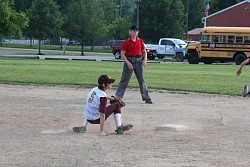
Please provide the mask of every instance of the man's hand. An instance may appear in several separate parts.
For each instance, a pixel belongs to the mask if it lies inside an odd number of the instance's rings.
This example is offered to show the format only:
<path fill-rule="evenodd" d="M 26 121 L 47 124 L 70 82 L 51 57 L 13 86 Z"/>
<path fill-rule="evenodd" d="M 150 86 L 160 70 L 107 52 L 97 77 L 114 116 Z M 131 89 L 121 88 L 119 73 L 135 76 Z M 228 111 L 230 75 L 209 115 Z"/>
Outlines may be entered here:
<path fill-rule="evenodd" d="M 129 62 L 127 62 L 127 65 L 130 70 L 133 70 L 133 65 Z"/>

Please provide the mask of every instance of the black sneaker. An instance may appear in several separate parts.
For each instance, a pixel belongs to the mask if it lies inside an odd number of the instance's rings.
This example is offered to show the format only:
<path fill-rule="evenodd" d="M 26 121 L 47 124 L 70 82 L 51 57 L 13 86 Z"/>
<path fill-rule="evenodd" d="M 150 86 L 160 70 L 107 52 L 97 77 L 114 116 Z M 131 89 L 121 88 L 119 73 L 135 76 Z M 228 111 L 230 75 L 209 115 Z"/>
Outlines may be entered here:
<path fill-rule="evenodd" d="M 145 103 L 150 104 L 154 103 L 150 100 L 152 99 L 149 99 L 145 101 Z"/>
<path fill-rule="evenodd" d="M 129 130 L 132 129 L 133 125 L 129 124 L 127 125 L 122 125 L 118 127 L 115 131 L 117 134 L 123 134 L 124 132 Z"/>
<path fill-rule="evenodd" d="M 77 133 L 85 133 L 86 132 L 86 128 L 83 126 L 79 127 L 73 127 L 73 131 Z"/>

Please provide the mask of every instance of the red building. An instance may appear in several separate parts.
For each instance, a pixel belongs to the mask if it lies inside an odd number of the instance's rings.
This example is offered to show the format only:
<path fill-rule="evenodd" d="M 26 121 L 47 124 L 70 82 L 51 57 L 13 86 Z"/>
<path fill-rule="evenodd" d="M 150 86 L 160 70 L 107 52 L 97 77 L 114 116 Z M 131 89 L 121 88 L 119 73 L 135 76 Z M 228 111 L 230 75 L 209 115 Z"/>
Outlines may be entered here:
<path fill-rule="evenodd" d="M 200 29 L 202 28 L 195 28 L 195 29 L 188 31 L 188 36 L 187 40 L 195 41 L 199 41 L 201 38 L 200 33 Z"/>
<path fill-rule="evenodd" d="M 231 27 L 250 27 L 250 0 L 246 0 L 244 1 L 239 3 L 220 11 L 219 11 L 204 18 L 203 19 L 204 27 L 209 26 Z"/>
<path fill-rule="evenodd" d="M 202 19 L 203 24 L 204 22 L 204 27 L 209 26 L 229 27 L 250 27 L 250 0 L 246 0 L 232 6 L 212 14 L 207 16 Z M 191 40 L 200 40 L 200 33 L 198 32 L 197 31 L 195 35 L 194 32 L 195 29 L 188 32 L 188 39 Z"/>

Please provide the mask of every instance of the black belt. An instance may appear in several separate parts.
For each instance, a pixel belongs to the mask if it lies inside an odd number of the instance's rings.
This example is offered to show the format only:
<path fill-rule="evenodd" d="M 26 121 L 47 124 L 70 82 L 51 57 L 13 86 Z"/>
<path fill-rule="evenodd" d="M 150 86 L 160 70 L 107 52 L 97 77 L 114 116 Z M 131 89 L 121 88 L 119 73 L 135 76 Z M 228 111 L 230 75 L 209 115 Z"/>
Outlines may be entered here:
<path fill-rule="evenodd" d="M 143 56 L 139 55 L 126 55 L 126 57 L 132 57 L 139 58 Z"/>

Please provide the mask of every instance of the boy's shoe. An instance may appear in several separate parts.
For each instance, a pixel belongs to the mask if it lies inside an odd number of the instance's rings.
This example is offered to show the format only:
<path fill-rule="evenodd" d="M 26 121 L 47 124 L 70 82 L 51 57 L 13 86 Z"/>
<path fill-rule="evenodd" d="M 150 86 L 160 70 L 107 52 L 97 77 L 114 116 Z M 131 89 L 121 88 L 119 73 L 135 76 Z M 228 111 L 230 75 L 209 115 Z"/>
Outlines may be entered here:
<path fill-rule="evenodd" d="M 150 100 L 152 99 L 149 99 L 145 101 L 145 103 L 150 104 L 154 103 Z"/>
<path fill-rule="evenodd" d="M 86 128 L 83 126 L 79 127 L 73 127 L 73 131 L 77 133 L 85 133 L 86 132 Z"/>
<path fill-rule="evenodd" d="M 129 130 L 132 129 L 133 125 L 129 124 L 127 125 L 122 125 L 118 127 L 115 131 L 117 134 L 123 134 L 124 132 Z"/>
<path fill-rule="evenodd" d="M 243 89 L 242 96 L 245 97 L 249 94 L 249 89 L 247 85 L 245 84 L 244 88 Z"/>

